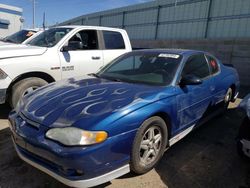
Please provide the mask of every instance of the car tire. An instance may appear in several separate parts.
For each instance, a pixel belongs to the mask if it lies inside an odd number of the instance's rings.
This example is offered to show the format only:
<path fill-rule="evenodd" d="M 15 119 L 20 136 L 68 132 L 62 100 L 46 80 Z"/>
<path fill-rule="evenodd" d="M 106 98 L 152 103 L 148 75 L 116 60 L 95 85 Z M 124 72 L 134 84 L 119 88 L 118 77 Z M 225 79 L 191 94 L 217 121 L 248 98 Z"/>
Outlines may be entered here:
<path fill-rule="evenodd" d="M 164 153 L 166 146 L 168 142 L 168 131 L 167 126 L 164 120 L 158 116 L 154 116 L 144 121 L 138 130 L 135 137 L 133 144 L 131 156 L 130 167 L 133 172 L 137 174 L 143 174 L 151 170 L 159 161 Z"/>
<path fill-rule="evenodd" d="M 233 92 L 232 88 L 229 88 L 227 91 L 227 92 L 224 99 L 224 108 L 226 111 L 228 107 L 231 100 L 232 100 Z"/>
<path fill-rule="evenodd" d="M 35 77 L 31 77 L 22 80 L 14 84 L 12 88 L 11 96 L 10 100 L 10 104 L 12 108 L 15 108 L 17 104 L 20 99 L 21 98 L 25 95 L 33 91 L 39 87 L 43 86 L 49 83 L 40 78 Z"/>

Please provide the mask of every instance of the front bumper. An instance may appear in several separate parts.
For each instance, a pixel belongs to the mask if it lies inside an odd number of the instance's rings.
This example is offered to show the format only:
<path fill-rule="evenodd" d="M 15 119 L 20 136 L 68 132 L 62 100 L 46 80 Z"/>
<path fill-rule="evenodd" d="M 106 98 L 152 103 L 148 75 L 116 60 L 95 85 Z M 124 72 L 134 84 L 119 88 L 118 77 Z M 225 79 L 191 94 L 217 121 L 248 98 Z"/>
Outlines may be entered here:
<path fill-rule="evenodd" d="M 89 179 L 83 180 L 71 180 L 63 177 L 46 168 L 38 163 L 35 162 L 31 160 L 27 157 L 25 155 L 18 147 L 15 143 L 14 141 L 13 141 L 17 153 L 20 158 L 34 167 L 46 173 L 62 183 L 68 186 L 73 187 L 79 187 L 83 188 L 87 187 L 91 187 L 102 184 L 130 172 L 130 169 L 128 164 L 121 167 L 117 169 L 107 173 L 100 176 Z"/>
<path fill-rule="evenodd" d="M 7 94 L 7 89 L 10 85 L 12 81 L 13 80 L 9 77 L 8 77 L 4 79 L 0 79 L 0 104 L 2 104 L 6 102 Z"/>
<path fill-rule="evenodd" d="M 10 124 L 10 128 L 12 132 L 12 136 L 16 150 L 20 158 L 37 168 L 50 175 L 59 181 L 67 185 L 75 187 L 88 187 L 97 185 L 111 180 L 129 172 L 129 159 L 131 147 L 136 130 L 128 132 L 108 138 L 105 142 L 88 147 L 65 147 L 44 137 L 44 135 L 48 128 L 41 125 L 37 127 L 32 125 L 33 122 L 28 121 L 14 112 L 11 112 L 9 118 Z"/>
<path fill-rule="evenodd" d="M 6 100 L 6 94 L 7 90 L 5 89 L 0 89 L 0 104 L 4 104 Z"/>

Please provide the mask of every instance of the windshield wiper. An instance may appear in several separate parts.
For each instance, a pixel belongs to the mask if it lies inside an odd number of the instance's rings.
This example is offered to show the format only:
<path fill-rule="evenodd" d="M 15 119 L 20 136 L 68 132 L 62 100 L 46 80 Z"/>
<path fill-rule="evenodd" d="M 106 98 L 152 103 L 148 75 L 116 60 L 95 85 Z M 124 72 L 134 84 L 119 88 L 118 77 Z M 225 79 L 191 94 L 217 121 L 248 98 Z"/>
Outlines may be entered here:
<path fill-rule="evenodd" d="M 108 76 L 106 77 L 107 76 L 103 77 L 105 79 L 116 82 L 124 82 L 124 80 L 120 79 L 121 78 L 109 77 Z"/>
<path fill-rule="evenodd" d="M 100 77 L 98 74 L 94 73 L 91 73 L 87 75 L 92 76 L 93 76 L 97 78 L 101 78 Z"/>

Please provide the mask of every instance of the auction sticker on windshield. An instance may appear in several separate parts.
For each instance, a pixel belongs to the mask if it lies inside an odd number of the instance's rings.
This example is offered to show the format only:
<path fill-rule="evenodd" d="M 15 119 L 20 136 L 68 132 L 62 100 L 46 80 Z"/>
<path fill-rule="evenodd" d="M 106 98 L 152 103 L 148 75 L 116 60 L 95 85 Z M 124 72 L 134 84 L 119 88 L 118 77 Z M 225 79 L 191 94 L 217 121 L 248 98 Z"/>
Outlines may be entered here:
<path fill-rule="evenodd" d="M 158 55 L 158 57 L 172 58 L 178 59 L 180 56 L 175 54 L 162 54 L 164 53 Z"/>

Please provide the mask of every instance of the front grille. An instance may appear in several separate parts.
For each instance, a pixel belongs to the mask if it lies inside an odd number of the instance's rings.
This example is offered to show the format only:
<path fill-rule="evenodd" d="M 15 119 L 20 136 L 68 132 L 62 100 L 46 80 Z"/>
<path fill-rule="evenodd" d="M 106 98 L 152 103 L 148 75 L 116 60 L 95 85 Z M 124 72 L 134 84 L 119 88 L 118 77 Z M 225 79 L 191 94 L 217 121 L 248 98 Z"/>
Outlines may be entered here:
<path fill-rule="evenodd" d="M 71 179 L 82 177 L 84 176 L 84 172 L 83 169 L 81 169 L 65 168 L 64 167 L 53 162 L 49 160 L 44 158 L 44 157 L 39 156 L 34 153 L 31 152 L 23 148 L 18 146 L 18 149 L 22 154 L 23 155 L 30 160 L 31 160 L 39 164 L 56 173 L 57 173 L 62 176 L 66 178 L 73 178 Z"/>

